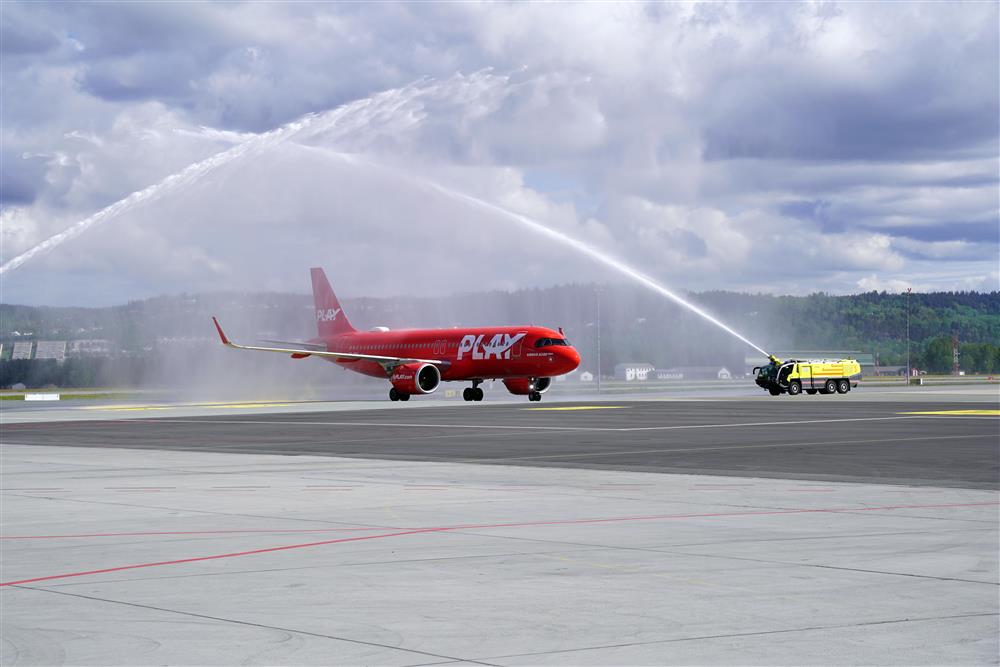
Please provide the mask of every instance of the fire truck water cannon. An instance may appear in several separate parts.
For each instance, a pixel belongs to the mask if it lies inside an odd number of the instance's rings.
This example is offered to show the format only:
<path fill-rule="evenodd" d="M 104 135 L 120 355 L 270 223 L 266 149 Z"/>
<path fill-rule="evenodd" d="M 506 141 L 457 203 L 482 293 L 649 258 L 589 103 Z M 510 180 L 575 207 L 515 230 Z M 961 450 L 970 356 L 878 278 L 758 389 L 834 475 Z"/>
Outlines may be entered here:
<path fill-rule="evenodd" d="M 791 396 L 800 395 L 804 391 L 808 394 L 845 394 L 857 387 L 861 374 L 861 366 L 855 359 L 819 360 L 801 360 L 791 359 L 783 361 L 773 355 L 769 355 L 769 364 L 753 369 L 756 384 L 774 397 L 786 393 Z"/>

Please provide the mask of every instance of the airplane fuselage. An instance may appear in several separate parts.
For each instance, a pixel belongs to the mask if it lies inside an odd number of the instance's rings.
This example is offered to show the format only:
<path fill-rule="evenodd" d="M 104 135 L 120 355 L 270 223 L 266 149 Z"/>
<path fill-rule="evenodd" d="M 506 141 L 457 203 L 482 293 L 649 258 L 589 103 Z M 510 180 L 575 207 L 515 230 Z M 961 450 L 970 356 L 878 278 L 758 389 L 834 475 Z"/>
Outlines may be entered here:
<path fill-rule="evenodd" d="M 458 381 L 480 379 L 551 377 L 571 372 L 580 364 L 580 356 L 569 344 L 545 344 L 554 341 L 565 341 L 561 333 L 542 327 L 487 327 L 482 328 L 424 329 L 406 329 L 383 331 L 360 331 L 313 339 L 311 343 L 325 345 L 327 349 L 360 354 L 439 359 L 445 362 L 440 368 L 442 381 Z M 385 379 L 385 367 L 375 360 L 340 358 L 329 360 L 354 372 Z"/>

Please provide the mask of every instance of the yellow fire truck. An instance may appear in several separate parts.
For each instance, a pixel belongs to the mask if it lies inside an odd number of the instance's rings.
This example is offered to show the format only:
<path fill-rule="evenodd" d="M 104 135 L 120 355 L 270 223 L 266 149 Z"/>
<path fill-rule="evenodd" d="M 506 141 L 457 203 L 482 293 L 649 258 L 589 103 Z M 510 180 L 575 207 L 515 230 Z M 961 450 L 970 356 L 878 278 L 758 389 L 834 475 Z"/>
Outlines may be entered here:
<path fill-rule="evenodd" d="M 823 360 L 781 360 L 771 355 L 769 365 L 753 368 L 756 384 L 774 396 L 784 393 L 794 396 L 804 391 L 808 394 L 846 394 L 857 385 L 861 377 L 861 366 L 855 359 Z"/>

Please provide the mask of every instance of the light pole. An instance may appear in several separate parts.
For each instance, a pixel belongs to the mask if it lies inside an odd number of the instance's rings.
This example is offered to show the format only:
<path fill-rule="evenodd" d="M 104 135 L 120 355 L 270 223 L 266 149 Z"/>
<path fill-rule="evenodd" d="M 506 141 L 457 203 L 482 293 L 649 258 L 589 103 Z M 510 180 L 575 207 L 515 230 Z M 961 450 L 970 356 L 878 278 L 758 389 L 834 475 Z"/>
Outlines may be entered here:
<path fill-rule="evenodd" d="M 908 288 L 906 294 L 906 369 L 906 383 L 909 385 L 911 373 L 910 348 L 910 313 L 909 298 L 912 288 Z"/>
<path fill-rule="evenodd" d="M 597 393 L 601 394 L 601 345 L 600 328 L 601 324 L 600 303 L 600 286 L 595 287 L 596 303 L 596 355 L 597 367 L 596 371 L 597 389 Z"/>

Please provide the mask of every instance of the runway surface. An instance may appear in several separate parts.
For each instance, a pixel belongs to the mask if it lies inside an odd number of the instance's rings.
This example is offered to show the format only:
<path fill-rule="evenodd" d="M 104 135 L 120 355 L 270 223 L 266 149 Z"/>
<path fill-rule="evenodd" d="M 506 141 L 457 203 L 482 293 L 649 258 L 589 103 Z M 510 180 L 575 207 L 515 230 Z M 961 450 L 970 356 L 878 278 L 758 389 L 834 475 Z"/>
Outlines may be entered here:
<path fill-rule="evenodd" d="M 1000 654 L 1000 497 L 997 492 L 1000 405 L 993 397 L 959 392 L 842 397 L 757 398 L 426 405 L 247 404 L 54 406 L 50 409 L 4 409 L 0 456 L 0 665 L 291 664 L 437 665 L 727 664 L 732 665 L 996 665 Z"/>
<path fill-rule="evenodd" d="M 839 401 L 837 396 L 802 399 L 702 401 L 622 401 L 550 404 L 473 404 L 445 407 L 262 414 L 18 424 L 4 426 L 8 444 L 131 448 L 263 454 L 310 455 L 422 461 L 435 461 L 809 479 L 997 489 L 1000 476 L 1000 428 L 998 403 Z"/>

